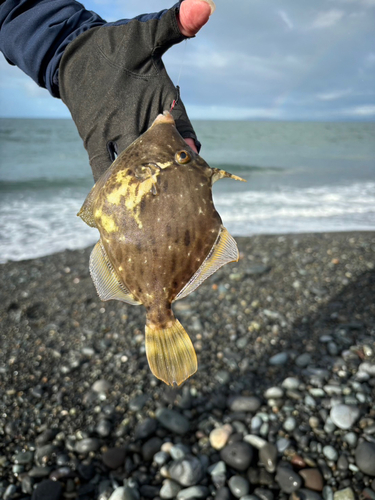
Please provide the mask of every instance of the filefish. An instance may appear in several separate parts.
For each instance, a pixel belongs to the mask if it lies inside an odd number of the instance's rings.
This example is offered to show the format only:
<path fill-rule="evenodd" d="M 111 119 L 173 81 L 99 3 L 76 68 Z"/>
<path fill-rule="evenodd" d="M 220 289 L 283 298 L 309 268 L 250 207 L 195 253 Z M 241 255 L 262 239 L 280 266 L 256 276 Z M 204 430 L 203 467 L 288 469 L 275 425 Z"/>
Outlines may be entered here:
<path fill-rule="evenodd" d="M 99 296 L 104 301 L 114 299 L 135 305 L 143 305 L 146 309 L 145 343 L 148 362 L 152 373 L 168 385 L 179 385 L 197 371 L 197 358 L 191 339 L 172 312 L 171 304 L 191 293 L 207 278 L 226 263 L 238 260 L 239 256 L 236 242 L 224 227 L 212 200 L 212 185 L 217 180 L 226 177 L 238 180 L 244 180 L 218 168 L 212 168 L 188 146 L 177 130 L 172 115 L 166 111 L 157 117 L 149 129 L 124 150 L 92 188 L 78 214 L 88 225 L 99 229 L 100 237 L 90 256 L 90 273 Z"/>

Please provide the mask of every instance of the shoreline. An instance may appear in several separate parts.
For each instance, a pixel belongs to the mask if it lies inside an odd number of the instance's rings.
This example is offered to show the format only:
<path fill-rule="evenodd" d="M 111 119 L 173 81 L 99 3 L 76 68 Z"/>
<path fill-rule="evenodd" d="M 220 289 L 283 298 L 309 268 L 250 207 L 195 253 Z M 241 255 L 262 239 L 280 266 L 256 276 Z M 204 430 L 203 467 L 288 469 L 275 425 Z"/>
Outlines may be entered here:
<path fill-rule="evenodd" d="M 375 471 L 365 471 L 356 451 L 362 441 L 371 445 L 375 464 L 375 414 L 373 408 L 375 394 L 375 232 L 369 231 L 322 233 L 300 233 L 236 237 L 241 255 L 241 261 L 224 266 L 191 295 L 174 304 L 175 313 L 191 337 L 198 355 L 198 372 L 181 388 L 173 389 L 154 379 L 148 367 L 144 349 L 144 309 L 113 301 L 104 303 L 98 298 L 88 271 L 90 249 L 68 250 L 39 258 L 0 264 L 0 326 L 2 339 L 0 350 L 0 495 L 13 486 L 15 498 L 27 499 L 52 478 L 60 494 L 49 498 L 109 499 L 122 485 L 139 493 L 141 498 L 167 498 L 159 491 L 167 479 L 161 470 L 164 465 L 171 471 L 178 458 L 160 449 L 164 441 L 186 446 L 185 455 L 201 462 L 202 475 L 192 486 L 200 489 L 201 498 L 229 498 L 226 488 L 233 494 L 232 477 L 240 475 L 247 483 L 248 493 L 267 500 L 266 489 L 277 499 L 302 498 L 351 498 L 336 495 L 348 487 L 357 497 L 375 498 Z M 237 469 L 223 458 L 224 449 L 245 442 L 253 455 L 245 469 Z M 353 423 L 345 429 L 331 422 L 332 407 L 342 404 L 352 410 Z M 214 428 L 222 429 L 228 423 L 232 433 L 223 449 L 213 449 L 210 437 Z M 188 427 L 184 433 L 171 429 L 159 408 L 176 411 Z M 289 466 L 302 482 L 293 494 L 282 481 L 280 467 Z M 225 468 L 223 483 L 216 485 L 208 467 L 223 461 Z M 269 444 L 271 466 L 267 466 L 258 447 L 262 440 Z M 113 468 L 107 459 L 123 449 L 123 459 Z M 32 458 L 16 467 L 15 456 L 23 450 Z M 188 488 L 170 473 L 175 490 Z M 149 421 L 150 433 L 140 434 L 139 425 Z M 92 478 L 83 474 L 83 464 L 93 470 Z M 165 463 L 159 462 L 154 461 L 157 453 L 165 453 Z M 103 489 L 106 481 L 109 494 L 100 498 L 100 484 Z M 319 489 L 313 488 L 310 478 L 314 473 Z M 134 488 L 127 481 L 136 480 Z"/>

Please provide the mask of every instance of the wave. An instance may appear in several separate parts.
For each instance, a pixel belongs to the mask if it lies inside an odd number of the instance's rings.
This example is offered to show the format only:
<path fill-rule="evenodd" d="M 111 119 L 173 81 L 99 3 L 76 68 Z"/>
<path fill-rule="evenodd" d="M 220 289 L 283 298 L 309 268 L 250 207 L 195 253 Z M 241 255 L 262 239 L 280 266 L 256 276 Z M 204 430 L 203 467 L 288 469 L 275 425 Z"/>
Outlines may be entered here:
<path fill-rule="evenodd" d="M 89 191 L 95 182 L 89 177 L 77 178 L 45 178 L 23 179 L 19 181 L 13 180 L 8 181 L 6 180 L 0 181 L 0 192 L 7 193 L 5 192 L 24 191 L 39 191 L 69 188 L 87 188 Z"/>

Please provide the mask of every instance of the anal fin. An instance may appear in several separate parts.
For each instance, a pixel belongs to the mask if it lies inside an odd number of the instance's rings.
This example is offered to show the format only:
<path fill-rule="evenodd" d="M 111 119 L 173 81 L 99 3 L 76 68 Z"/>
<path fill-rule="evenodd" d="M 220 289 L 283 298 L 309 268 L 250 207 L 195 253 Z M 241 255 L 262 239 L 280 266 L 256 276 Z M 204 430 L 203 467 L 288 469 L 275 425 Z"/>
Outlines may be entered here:
<path fill-rule="evenodd" d="M 164 382 L 168 385 L 174 386 L 182 384 L 183 382 L 197 371 L 197 357 L 191 339 L 178 320 L 174 318 L 166 328 L 160 328 L 156 325 L 146 325 L 146 336 L 145 343 L 148 362 L 153 375 Z"/>
<path fill-rule="evenodd" d="M 90 257 L 90 273 L 96 289 L 99 296 L 102 301 L 107 301 L 112 299 L 122 301 L 134 305 L 140 305 L 142 302 L 137 301 L 128 289 L 121 283 L 116 274 L 104 248 L 100 240 L 95 246 Z"/>
<path fill-rule="evenodd" d="M 191 293 L 210 276 L 216 272 L 221 267 L 229 262 L 238 261 L 239 255 L 236 242 L 227 230 L 226 228 L 222 227 L 216 240 L 210 252 L 200 267 L 188 282 L 177 295 L 174 300 L 178 300 L 185 297 Z"/>

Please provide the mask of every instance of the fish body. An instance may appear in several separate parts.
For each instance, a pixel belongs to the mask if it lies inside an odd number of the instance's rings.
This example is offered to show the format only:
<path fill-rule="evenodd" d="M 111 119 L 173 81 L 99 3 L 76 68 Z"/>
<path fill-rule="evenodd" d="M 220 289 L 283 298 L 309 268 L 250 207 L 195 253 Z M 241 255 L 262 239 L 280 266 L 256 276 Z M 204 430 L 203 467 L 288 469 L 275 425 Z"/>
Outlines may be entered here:
<path fill-rule="evenodd" d="M 197 370 L 197 359 L 190 338 L 173 314 L 171 306 L 172 302 L 189 294 L 205 279 L 227 262 L 238 260 L 238 250 L 235 242 L 223 226 L 212 200 L 212 184 L 219 178 L 226 177 L 239 178 L 221 170 L 210 168 L 204 160 L 188 146 L 177 131 L 173 118 L 168 112 L 158 116 L 150 128 L 119 155 L 112 165 L 97 182 L 89 194 L 78 215 L 88 224 L 99 229 L 100 239 L 90 256 L 90 272 L 101 300 L 117 299 L 136 305 L 143 304 L 147 311 L 146 330 L 146 352 L 150 367 L 154 375 L 169 385 L 179 385 Z"/>

